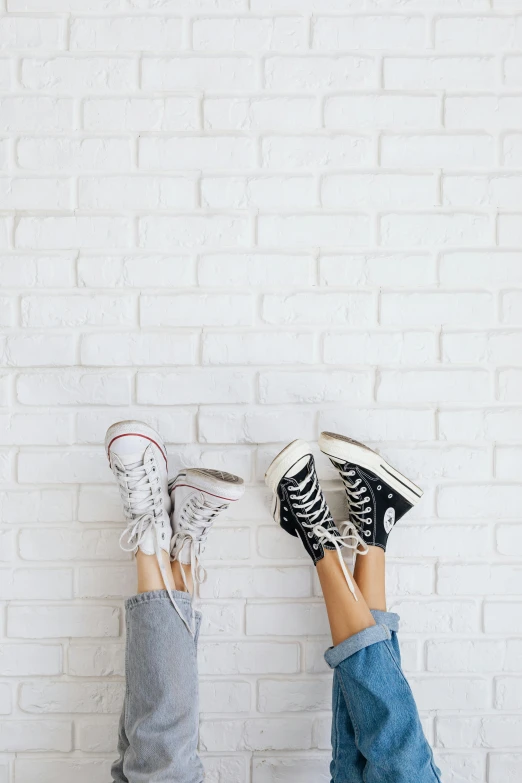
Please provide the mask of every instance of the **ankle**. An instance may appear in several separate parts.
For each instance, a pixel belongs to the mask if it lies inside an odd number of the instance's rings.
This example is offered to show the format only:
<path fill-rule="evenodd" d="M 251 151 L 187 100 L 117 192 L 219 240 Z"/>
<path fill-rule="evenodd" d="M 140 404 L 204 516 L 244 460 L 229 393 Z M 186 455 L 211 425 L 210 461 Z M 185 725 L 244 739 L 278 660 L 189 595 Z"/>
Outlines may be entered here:
<path fill-rule="evenodd" d="M 167 588 L 174 589 L 174 583 L 170 566 L 170 559 L 167 553 L 161 552 L 162 563 L 165 576 L 165 581 L 156 556 L 157 555 L 148 555 L 139 550 L 136 554 L 136 560 L 138 575 L 138 593 L 164 590 Z"/>
<path fill-rule="evenodd" d="M 182 567 L 178 560 L 174 560 L 171 564 L 171 571 L 175 589 L 181 592 L 185 592 L 193 596 L 194 589 L 192 576 L 190 566 L 184 566 L 184 569 L 186 584 L 183 578 Z"/>

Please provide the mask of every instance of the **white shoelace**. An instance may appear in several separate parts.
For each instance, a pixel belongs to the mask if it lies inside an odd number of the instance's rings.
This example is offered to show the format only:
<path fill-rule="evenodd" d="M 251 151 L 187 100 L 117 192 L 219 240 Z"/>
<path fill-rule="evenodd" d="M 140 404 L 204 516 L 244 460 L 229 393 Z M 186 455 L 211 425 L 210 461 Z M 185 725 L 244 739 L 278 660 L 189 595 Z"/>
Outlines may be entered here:
<path fill-rule="evenodd" d="M 322 546 L 327 542 L 332 544 L 337 552 L 342 569 L 349 588 L 356 601 L 358 600 L 353 582 L 347 569 L 342 554 L 342 547 L 356 551 L 361 545 L 367 552 L 367 546 L 362 540 L 355 526 L 348 522 L 341 523 L 344 527 L 342 534 L 337 531 L 337 535 L 329 528 L 325 526 L 332 519 L 324 497 L 321 492 L 315 472 L 309 471 L 302 482 L 298 483 L 293 492 L 299 494 L 290 494 L 290 499 L 300 503 L 294 502 L 294 508 L 302 509 L 302 513 L 296 511 L 296 515 L 302 520 L 303 528 L 308 529 L 308 537 L 315 535 Z M 306 488 L 311 480 L 311 485 L 306 492 Z M 321 497 L 321 501 L 318 505 L 319 497 Z M 319 547 L 315 543 L 314 548 Z M 316 505 L 319 506 L 313 510 Z"/>
<path fill-rule="evenodd" d="M 193 582 L 199 584 L 205 581 L 207 574 L 206 570 L 201 564 L 201 556 L 204 550 L 208 534 L 215 518 L 219 513 L 228 507 L 229 503 L 217 504 L 212 503 L 203 495 L 193 495 L 188 498 L 180 514 L 179 521 L 180 528 L 175 535 L 172 551 L 176 554 L 181 554 L 187 544 L 190 552 L 190 568 Z M 184 586 L 188 589 L 184 566 L 179 560 Z"/>
<path fill-rule="evenodd" d="M 123 551 L 136 552 L 143 541 L 146 534 L 152 526 L 154 533 L 154 544 L 155 552 L 165 588 L 176 611 L 193 637 L 195 633 L 195 616 L 192 614 L 192 625 L 187 622 L 175 600 L 168 582 L 167 570 L 163 562 L 155 511 L 158 507 L 163 511 L 163 505 L 159 478 L 154 479 L 147 471 L 143 462 L 139 462 L 126 466 L 121 466 L 117 460 L 111 460 L 111 466 L 117 481 L 124 509 L 124 514 L 128 522 L 127 526 L 120 537 L 120 546 Z"/>
<path fill-rule="evenodd" d="M 371 525 L 373 520 L 367 516 L 372 513 L 372 509 L 371 505 L 367 506 L 365 504 L 370 503 L 371 499 L 369 495 L 364 495 L 368 490 L 362 478 L 358 478 L 354 481 L 349 480 L 356 475 L 355 469 L 344 470 L 339 466 L 338 467 L 346 492 L 350 519 L 361 534 L 366 537 L 371 536 L 371 529 L 363 529 L 363 525 Z"/>

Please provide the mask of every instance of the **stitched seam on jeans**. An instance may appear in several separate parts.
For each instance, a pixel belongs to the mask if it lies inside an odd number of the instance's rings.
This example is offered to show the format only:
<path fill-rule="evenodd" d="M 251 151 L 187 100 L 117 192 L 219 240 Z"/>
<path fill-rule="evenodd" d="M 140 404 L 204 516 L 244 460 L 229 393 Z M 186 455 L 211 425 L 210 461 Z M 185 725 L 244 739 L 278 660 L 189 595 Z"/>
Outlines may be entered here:
<path fill-rule="evenodd" d="M 390 640 L 385 640 L 386 644 L 386 648 L 397 670 L 410 691 L 412 690 L 407 680 L 401 667 L 398 663 L 392 649 Z"/>
<path fill-rule="evenodd" d="M 340 686 L 343 692 L 344 697 L 347 710 L 351 718 L 354 729 L 354 733 L 357 747 L 360 751 L 359 745 L 360 733 L 359 728 L 353 716 L 350 706 L 347 694 L 342 677 L 340 674 L 339 678 L 340 682 Z"/>
<path fill-rule="evenodd" d="M 404 683 L 409 691 L 413 696 L 410 685 L 396 659 L 390 644 L 391 643 L 387 642 L 387 648 L 388 652 Z M 424 739 L 430 750 L 431 755 L 430 764 L 432 770 L 435 777 L 436 783 L 441 783 L 441 779 L 436 772 L 433 761 L 433 752 L 429 743 L 425 736 L 423 730 L 422 732 Z"/>
<path fill-rule="evenodd" d="M 127 719 L 128 715 L 127 713 L 128 709 L 129 697 L 129 680 L 130 682 L 128 662 L 129 656 L 129 629 L 127 626 L 126 631 L 125 658 L 125 693 L 123 711 L 123 720 L 125 735 L 126 733 Z M 122 766 L 123 764 L 123 757 L 122 759 Z"/>
<path fill-rule="evenodd" d="M 333 759 L 337 755 L 339 744 L 338 716 L 340 711 L 339 706 L 339 702 L 341 694 L 339 685 L 335 690 L 336 696 L 336 701 L 335 705 L 334 714 L 336 719 L 332 723 L 332 739 Z"/>

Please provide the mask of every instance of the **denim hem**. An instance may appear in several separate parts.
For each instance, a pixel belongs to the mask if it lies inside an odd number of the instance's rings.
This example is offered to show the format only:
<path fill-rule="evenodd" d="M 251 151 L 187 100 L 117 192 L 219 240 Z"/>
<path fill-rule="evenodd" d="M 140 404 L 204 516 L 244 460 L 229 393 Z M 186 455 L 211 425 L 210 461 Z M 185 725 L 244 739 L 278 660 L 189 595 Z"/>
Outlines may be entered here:
<path fill-rule="evenodd" d="M 346 659 L 350 657 L 362 649 L 381 641 L 388 640 L 391 638 L 391 633 L 387 626 L 377 624 L 367 628 L 356 634 L 350 637 L 334 647 L 328 648 L 325 653 L 325 659 L 330 668 L 334 668 Z"/>
<path fill-rule="evenodd" d="M 167 590 L 157 590 L 138 594 L 128 598 L 125 602 L 125 607 L 127 610 L 141 604 L 156 600 L 166 601 L 170 602 L 170 598 Z M 173 590 L 172 595 L 176 602 L 181 601 L 191 604 L 192 602 L 192 598 L 189 593 L 181 591 Z"/>
<path fill-rule="evenodd" d="M 398 633 L 399 629 L 399 624 L 400 618 L 398 614 L 391 612 L 384 611 L 380 610 L 370 610 L 373 617 L 376 623 L 386 626 L 389 630 Z"/>

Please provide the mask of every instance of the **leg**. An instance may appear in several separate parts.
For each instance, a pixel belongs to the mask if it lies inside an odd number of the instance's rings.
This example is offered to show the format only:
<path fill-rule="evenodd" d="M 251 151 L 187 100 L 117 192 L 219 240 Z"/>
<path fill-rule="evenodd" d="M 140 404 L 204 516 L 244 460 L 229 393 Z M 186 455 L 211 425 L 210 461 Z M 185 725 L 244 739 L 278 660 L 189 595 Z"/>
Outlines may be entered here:
<path fill-rule="evenodd" d="M 353 728 L 357 747 L 365 759 L 364 776 L 365 783 L 412 783 L 440 783 L 440 773 L 434 764 L 431 750 L 424 736 L 413 696 L 396 658 L 391 640 L 391 632 L 384 626 L 375 626 L 388 634 L 388 638 L 380 640 L 364 638 L 364 631 L 327 651 L 326 656 L 328 662 L 335 672 Z M 334 783 L 344 783 L 342 776 Z"/>
<path fill-rule="evenodd" d="M 393 616 L 378 609 L 385 608 L 384 581 L 384 552 L 388 535 L 393 525 L 413 504 L 422 492 L 414 497 L 414 485 L 383 466 L 375 453 L 356 443 L 355 454 L 361 452 L 369 467 L 375 463 L 393 485 L 376 475 L 359 471 L 358 465 L 332 460 L 344 478 L 350 507 L 350 522 L 340 534 L 334 523 L 319 485 L 312 456 L 306 443 L 295 440 L 273 460 L 266 473 L 266 481 L 274 493 L 273 516 L 289 534 L 299 536 L 317 568 L 326 604 L 334 646 L 325 653 L 328 664 L 334 669 L 334 705 L 333 738 L 334 756 L 331 768 L 334 783 L 440 783 L 439 773 L 433 763 L 431 750 L 424 737 L 413 696 L 401 670 L 392 643 Z M 375 607 L 373 615 L 359 586 L 353 582 L 340 558 L 341 547 L 354 547 L 364 550 L 379 547 L 383 553 L 366 555 L 370 562 L 362 572 L 362 579 L 368 598 Z M 337 436 L 327 436 L 325 446 L 335 451 Z M 409 500 L 399 491 L 402 486 L 407 489 Z M 376 578 L 376 586 L 371 585 L 372 568 Z"/>
<path fill-rule="evenodd" d="M 361 592 L 357 587 L 357 603 L 348 590 L 334 589 L 340 569 L 333 553 L 325 553 L 325 557 L 317 565 L 331 626 L 334 646 L 327 651 L 326 660 L 334 670 L 333 760 L 331 769 L 334 783 L 342 783 L 360 779 L 368 783 L 405 783 L 414 780 L 418 783 L 437 783 L 440 779 L 430 748 L 424 736 L 411 690 L 402 672 L 396 634 L 398 616 L 379 610 L 370 611 Z M 365 577 L 375 572 L 377 586 L 384 583 L 384 554 L 373 557 L 370 546 Z M 375 589 L 376 601 L 385 606 L 379 591 Z M 364 778 L 356 778 L 362 768 Z"/>
<path fill-rule="evenodd" d="M 368 606 L 372 610 L 386 611 L 385 566 L 385 552 L 381 547 L 375 546 L 369 546 L 366 554 L 357 556 L 354 572 L 354 578 Z"/>
<path fill-rule="evenodd" d="M 145 554 L 139 550 L 136 555 L 138 566 L 138 594 L 155 590 L 160 590 L 164 589 L 164 584 L 162 575 L 157 566 L 156 558 Z M 187 592 L 181 574 L 181 567 L 178 561 L 171 562 L 168 554 L 164 552 L 161 553 L 167 575 L 167 583 L 171 590 Z M 193 583 L 191 574 L 189 570 L 186 574 L 186 578 L 189 590 L 192 595 L 193 589 Z"/>
<path fill-rule="evenodd" d="M 196 649 L 197 638 L 192 638 L 172 604 L 167 591 L 163 589 L 163 577 L 155 557 L 138 552 L 137 557 L 139 593 L 126 602 L 127 643 L 126 654 L 126 672 L 127 686 L 118 744 L 119 758 L 111 770 L 115 783 L 140 783 L 145 780 L 157 783 L 167 783 L 179 779 L 187 783 L 201 783 L 203 776 L 202 766 L 197 754 L 198 724 L 198 695 Z M 174 598 L 188 619 L 192 610 L 189 594 L 177 591 Z M 172 590 L 177 585 L 173 579 Z"/>
<path fill-rule="evenodd" d="M 361 592 L 355 583 L 355 590 L 358 601 L 356 601 L 347 584 L 337 553 L 331 550 L 325 550 L 323 558 L 317 562 L 317 571 L 326 605 L 334 646 L 361 631 L 375 625 L 375 622 Z"/>
<path fill-rule="evenodd" d="M 222 472 L 203 469 L 187 469 L 169 486 L 167 453 L 159 433 L 140 421 L 125 421 L 112 425 L 107 431 L 105 445 L 110 466 L 117 481 L 127 525 L 120 541 L 123 550 L 135 552 L 138 571 L 138 594 L 126 602 L 126 692 L 120 724 L 118 745 L 119 759 L 112 768 L 113 780 L 119 783 L 169 783 L 180 780 L 184 783 L 201 783 L 203 776 L 202 766 L 197 754 L 198 728 L 198 686 L 196 652 L 200 615 L 192 611 L 191 596 L 194 575 L 201 576 L 199 560 L 209 530 L 217 514 L 242 495 L 244 488 L 242 479 Z M 182 563 L 190 564 L 189 573 L 182 572 L 180 562 L 171 563 L 171 554 Z"/>
<path fill-rule="evenodd" d="M 385 567 L 385 550 L 377 546 L 370 546 L 366 554 L 357 556 L 354 572 L 354 577 L 369 608 L 376 623 L 387 626 L 390 631 L 393 650 L 400 666 L 401 660 L 399 645 L 397 636 L 399 619 L 398 615 L 386 612 Z"/>

